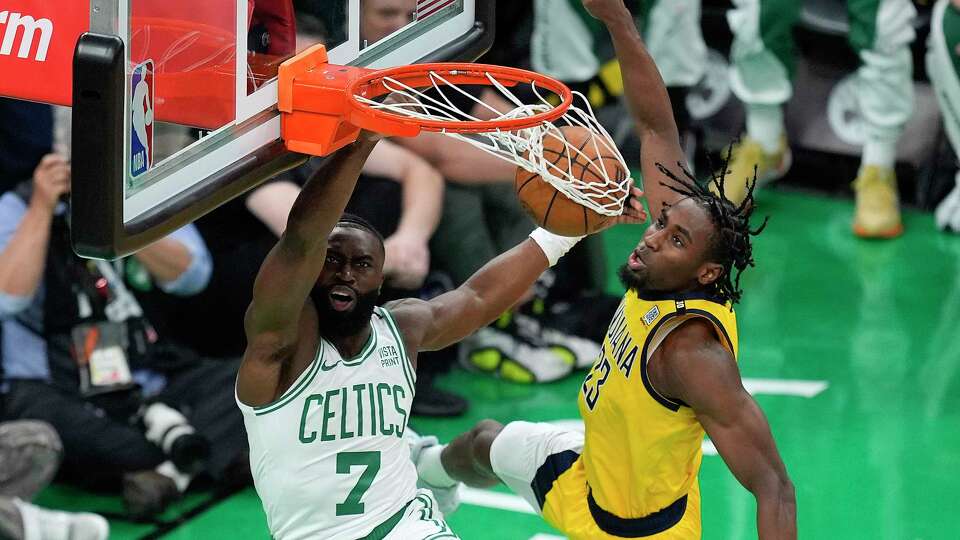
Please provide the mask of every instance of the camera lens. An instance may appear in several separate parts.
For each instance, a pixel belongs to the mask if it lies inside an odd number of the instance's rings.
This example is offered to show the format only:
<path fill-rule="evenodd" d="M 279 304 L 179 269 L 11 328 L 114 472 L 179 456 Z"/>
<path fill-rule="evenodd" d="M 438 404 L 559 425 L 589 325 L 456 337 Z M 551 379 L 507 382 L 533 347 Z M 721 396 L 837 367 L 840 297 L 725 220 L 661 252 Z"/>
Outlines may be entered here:
<path fill-rule="evenodd" d="M 169 456 L 179 471 L 193 475 L 202 471 L 210 454 L 210 446 L 208 441 L 202 436 L 195 433 L 182 435 L 174 440 L 170 448 Z"/>

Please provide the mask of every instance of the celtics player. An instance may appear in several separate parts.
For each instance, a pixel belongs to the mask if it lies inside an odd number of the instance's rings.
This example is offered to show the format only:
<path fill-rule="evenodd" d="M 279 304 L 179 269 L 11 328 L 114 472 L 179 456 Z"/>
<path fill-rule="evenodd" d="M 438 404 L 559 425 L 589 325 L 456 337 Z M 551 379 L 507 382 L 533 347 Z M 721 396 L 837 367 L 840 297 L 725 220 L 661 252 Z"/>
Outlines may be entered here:
<path fill-rule="evenodd" d="M 342 215 L 364 162 L 376 143 L 376 137 L 363 132 L 359 140 L 336 154 L 305 185 L 292 208 L 285 231 L 261 266 L 245 321 L 248 344 L 235 388 L 249 437 L 251 468 L 272 536 L 279 540 L 307 538 L 348 539 L 366 538 L 431 539 L 456 538 L 445 523 L 430 490 L 417 490 L 417 474 L 408 442 L 404 440 L 414 389 L 417 351 L 439 349 L 455 343 L 489 323 L 524 295 L 540 275 L 580 239 L 559 237 L 538 229 L 524 242 L 487 264 L 461 287 L 427 302 L 412 298 L 375 308 L 383 278 L 384 247 L 382 238 L 364 220 Z M 633 199 L 617 222 L 642 222 L 646 217 L 638 200 Z"/>
<path fill-rule="evenodd" d="M 910 0 L 846 0 L 849 25 L 848 41 L 861 60 L 855 79 L 865 138 L 859 173 L 853 184 L 857 200 L 851 229 L 859 237 L 888 238 L 898 236 L 903 230 L 894 168 L 897 142 L 913 110 L 912 55 L 909 47 L 915 37 L 913 25 L 917 13 Z M 795 61 L 793 27 L 799 18 L 803 2 L 796 0 L 732 0 L 735 7 L 727 15 L 735 39 L 731 49 L 731 86 L 734 93 L 746 106 L 746 134 L 734 149 L 726 195 L 736 204 L 743 200 L 755 167 L 759 184 L 781 178 L 791 166 L 791 154 L 785 131 L 783 106 L 792 96 L 792 78 Z"/>
<path fill-rule="evenodd" d="M 752 264 L 750 236 L 751 192 L 738 207 L 686 178 L 681 170 L 682 152 L 666 89 L 622 0 L 582 0 L 586 8 L 609 28 L 621 63 L 627 98 L 641 141 L 642 169 L 650 210 L 658 216 L 619 272 L 628 290 L 609 327 L 600 356 L 583 383 L 577 400 L 586 432 L 571 431 L 547 424 L 484 421 L 446 446 L 425 449 L 417 466 L 422 479 L 434 485 L 450 485 L 457 481 L 480 487 L 504 482 L 561 532 L 575 539 L 620 538 L 695 539 L 701 536 L 698 476 L 704 433 L 708 434 L 737 479 L 757 497 L 757 526 L 761 539 L 796 539 L 795 494 L 762 411 L 743 387 L 737 367 L 738 332 L 733 304 L 740 299 L 739 273 Z"/>
<path fill-rule="evenodd" d="M 926 58 L 927 70 L 941 108 L 943 120 L 950 143 L 956 153 L 960 154 L 960 0 L 939 0 L 934 8 Z M 935 213 L 937 225 L 944 230 L 960 234 L 960 172 L 957 172 L 955 187 L 938 206 Z"/>

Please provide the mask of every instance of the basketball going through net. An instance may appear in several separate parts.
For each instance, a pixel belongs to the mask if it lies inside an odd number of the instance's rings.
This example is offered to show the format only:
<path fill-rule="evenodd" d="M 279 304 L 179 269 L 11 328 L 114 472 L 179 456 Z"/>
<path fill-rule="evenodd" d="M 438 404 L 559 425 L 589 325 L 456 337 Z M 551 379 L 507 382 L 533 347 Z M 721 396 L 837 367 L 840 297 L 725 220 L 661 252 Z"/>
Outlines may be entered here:
<path fill-rule="evenodd" d="M 303 61 L 311 50 L 281 68 L 280 109 L 284 114 L 284 137 L 291 150 L 329 152 L 354 138 L 361 127 L 389 135 L 412 136 L 422 131 L 435 131 L 462 141 L 517 165 L 517 190 L 524 207 L 540 225 L 562 235 L 583 235 L 601 228 L 607 220 L 622 213 L 632 181 L 630 171 L 611 136 L 597 120 L 586 98 L 550 77 L 520 69 L 478 64 L 417 64 L 384 70 L 371 70 L 326 64 L 324 57 L 315 54 L 312 62 Z M 494 92 L 514 108 L 501 111 L 479 98 L 480 89 Z M 322 148 L 316 148 L 318 124 L 323 122 L 322 130 L 331 135 Z M 294 94 L 311 95 L 312 100 L 293 99 Z M 298 144 L 296 133 L 303 133 L 303 144 Z"/>

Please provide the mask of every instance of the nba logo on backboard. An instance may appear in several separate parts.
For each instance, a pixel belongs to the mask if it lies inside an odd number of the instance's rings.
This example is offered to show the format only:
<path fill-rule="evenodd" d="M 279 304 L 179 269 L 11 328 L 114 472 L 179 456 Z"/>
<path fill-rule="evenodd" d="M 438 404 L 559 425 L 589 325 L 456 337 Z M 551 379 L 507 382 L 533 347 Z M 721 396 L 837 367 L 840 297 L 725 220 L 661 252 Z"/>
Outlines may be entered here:
<path fill-rule="evenodd" d="M 137 177 L 148 171 L 152 165 L 153 159 L 154 77 L 152 60 L 147 60 L 134 68 L 131 78 L 131 140 L 130 149 L 131 177 Z"/>

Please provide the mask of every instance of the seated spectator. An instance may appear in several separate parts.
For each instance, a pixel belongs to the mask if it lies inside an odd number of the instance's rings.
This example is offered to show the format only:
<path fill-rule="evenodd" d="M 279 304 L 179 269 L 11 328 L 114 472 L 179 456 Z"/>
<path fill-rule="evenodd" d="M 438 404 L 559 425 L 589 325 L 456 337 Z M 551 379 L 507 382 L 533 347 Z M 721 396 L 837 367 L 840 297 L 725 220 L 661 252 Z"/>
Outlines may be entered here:
<path fill-rule="evenodd" d="M 0 538 L 15 540 L 107 540 L 110 527 L 104 517 L 89 513 L 72 513 L 47 510 L 29 503 L 51 481 L 59 468 L 63 452 L 62 444 L 56 431 L 47 423 L 31 421 L 0 422 Z"/>
<path fill-rule="evenodd" d="M 63 476 L 89 487 L 117 487 L 122 483 L 127 510 L 137 518 L 155 514 L 186 489 L 194 476 L 203 473 L 223 482 L 235 466 L 242 472 L 246 442 L 240 415 L 234 406 L 233 385 L 238 362 L 210 362 L 175 341 L 165 325 L 180 296 L 195 294 L 204 288 L 210 276 L 210 256 L 194 226 L 184 227 L 128 258 L 114 263 L 81 259 L 71 251 L 67 206 L 63 199 L 70 189 L 70 169 L 63 157 L 47 154 L 33 172 L 33 179 L 0 196 L 0 316 L 3 320 L 2 348 L 5 413 L 8 418 L 45 420 L 55 428 L 63 441 Z"/>

